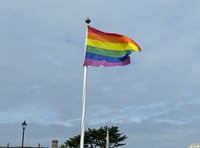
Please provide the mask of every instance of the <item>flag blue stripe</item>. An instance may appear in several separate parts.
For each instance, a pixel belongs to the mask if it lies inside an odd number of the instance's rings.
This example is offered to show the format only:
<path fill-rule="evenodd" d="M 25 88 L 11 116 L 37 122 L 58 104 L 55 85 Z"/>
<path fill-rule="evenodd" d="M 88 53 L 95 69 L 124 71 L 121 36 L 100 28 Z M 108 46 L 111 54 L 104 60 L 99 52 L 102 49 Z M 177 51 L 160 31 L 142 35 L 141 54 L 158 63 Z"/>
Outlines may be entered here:
<path fill-rule="evenodd" d="M 121 62 L 130 57 L 129 56 L 128 54 L 123 57 L 118 58 L 116 57 L 111 57 L 100 55 L 94 53 L 88 52 L 86 52 L 86 54 L 85 58 L 95 60 L 100 61 L 104 60 L 111 63 L 116 63 Z"/>

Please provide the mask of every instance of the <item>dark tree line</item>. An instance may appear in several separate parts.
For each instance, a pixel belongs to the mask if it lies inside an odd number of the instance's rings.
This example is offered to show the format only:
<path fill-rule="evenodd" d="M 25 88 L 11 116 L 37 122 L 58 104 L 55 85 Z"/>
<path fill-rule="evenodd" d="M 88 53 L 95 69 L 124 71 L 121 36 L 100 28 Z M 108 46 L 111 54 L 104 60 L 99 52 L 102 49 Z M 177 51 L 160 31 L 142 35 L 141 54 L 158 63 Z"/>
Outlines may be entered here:
<path fill-rule="evenodd" d="M 85 130 L 84 143 L 84 148 L 105 148 L 106 144 L 106 141 L 107 129 L 108 127 L 109 135 L 109 140 L 110 148 L 120 147 L 121 146 L 125 145 L 124 141 L 127 139 L 127 136 L 122 133 L 119 132 L 119 128 L 114 126 L 110 127 L 104 126 L 106 127 L 101 127 L 98 129 L 91 129 L 89 128 L 86 132 Z M 65 142 L 62 146 L 61 144 L 61 148 L 79 148 L 80 146 L 80 135 L 79 135 L 72 137 L 65 141 Z"/>

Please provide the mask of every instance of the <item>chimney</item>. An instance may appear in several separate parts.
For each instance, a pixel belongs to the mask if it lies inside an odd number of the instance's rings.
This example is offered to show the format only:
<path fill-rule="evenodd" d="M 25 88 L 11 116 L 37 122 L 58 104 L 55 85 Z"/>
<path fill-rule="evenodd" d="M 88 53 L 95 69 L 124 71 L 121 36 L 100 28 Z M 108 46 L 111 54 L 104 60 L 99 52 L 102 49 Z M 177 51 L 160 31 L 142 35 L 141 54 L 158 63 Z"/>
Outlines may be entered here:
<path fill-rule="evenodd" d="M 52 140 L 52 148 L 58 148 L 58 140 Z"/>

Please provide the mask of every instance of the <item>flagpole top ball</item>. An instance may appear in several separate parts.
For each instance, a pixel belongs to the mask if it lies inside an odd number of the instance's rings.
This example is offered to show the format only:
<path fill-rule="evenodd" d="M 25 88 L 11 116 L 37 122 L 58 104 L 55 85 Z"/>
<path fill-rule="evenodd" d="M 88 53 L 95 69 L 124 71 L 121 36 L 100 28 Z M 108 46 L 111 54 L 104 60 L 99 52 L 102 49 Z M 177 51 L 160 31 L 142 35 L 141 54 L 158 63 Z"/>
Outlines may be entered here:
<path fill-rule="evenodd" d="M 85 21 L 87 23 L 85 24 L 90 24 L 91 21 L 89 17 L 87 17 Z"/>

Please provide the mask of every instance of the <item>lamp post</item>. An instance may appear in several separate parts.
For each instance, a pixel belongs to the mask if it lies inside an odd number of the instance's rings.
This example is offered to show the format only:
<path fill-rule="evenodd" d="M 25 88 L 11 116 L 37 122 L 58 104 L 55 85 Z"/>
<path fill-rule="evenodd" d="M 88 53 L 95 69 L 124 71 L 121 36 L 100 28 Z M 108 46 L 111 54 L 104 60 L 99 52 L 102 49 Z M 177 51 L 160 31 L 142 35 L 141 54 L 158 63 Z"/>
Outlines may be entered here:
<path fill-rule="evenodd" d="M 25 129 L 27 125 L 27 124 L 24 119 L 24 122 L 22 124 L 23 133 L 22 134 L 22 148 L 23 148 L 24 142 L 24 135 Z"/>

